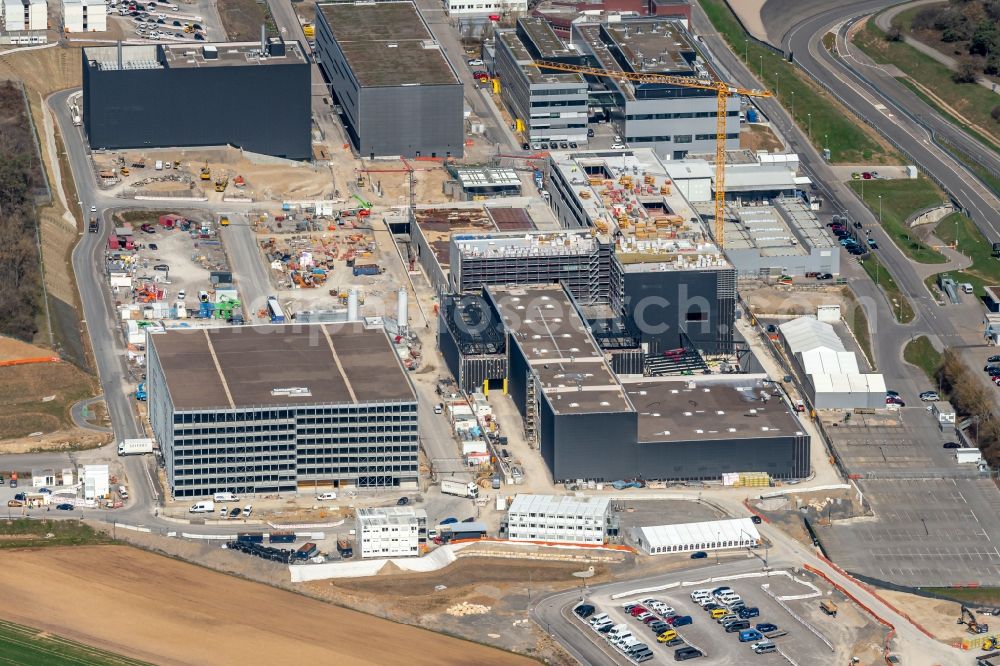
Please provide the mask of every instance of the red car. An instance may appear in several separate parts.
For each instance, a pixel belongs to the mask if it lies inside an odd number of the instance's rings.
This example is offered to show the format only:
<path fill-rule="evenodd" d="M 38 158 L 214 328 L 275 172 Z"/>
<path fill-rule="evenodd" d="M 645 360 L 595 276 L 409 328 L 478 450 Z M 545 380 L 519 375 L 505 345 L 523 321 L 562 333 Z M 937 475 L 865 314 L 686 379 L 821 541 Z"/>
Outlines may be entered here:
<path fill-rule="evenodd" d="M 637 606 L 629 611 L 629 612 L 632 617 L 636 617 L 640 614 L 644 612 L 648 612 L 647 609 L 641 606 Z"/>

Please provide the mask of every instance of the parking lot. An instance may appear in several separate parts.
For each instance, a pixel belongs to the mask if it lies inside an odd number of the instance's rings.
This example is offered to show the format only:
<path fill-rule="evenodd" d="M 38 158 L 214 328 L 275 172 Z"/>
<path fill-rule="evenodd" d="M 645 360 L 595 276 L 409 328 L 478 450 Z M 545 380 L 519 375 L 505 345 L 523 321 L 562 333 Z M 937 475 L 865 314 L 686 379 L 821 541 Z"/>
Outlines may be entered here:
<path fill-rule="evenodd" d="M 944 442 L 955 438 L 954 434 L 942 433 L 923 406 L 902 409 L 896 423 L 870 422 L 866 415 L 857 415 L 849 425 L 826 428 L 848 472 L 862 475 L 857 483 L 875 514 L 874 520 L 815 526 L 816 533 L 829 556 L 850 572 L 874 579 L 901 585 L 940 585 L 993 584 L 1000 573 L 1000 553 L 989 535 L 1000 533 L 1000 494 L 991 480 L 979 477 L 974 466 L 956 464 L 952 450 L 941 447 Z"/>
<path fill-rule="evenodd" d="M 646 664 L 666 664 L 675 662 L 674 652 L 684 646 L 669 647 L 658 643 L 656 634 L 640 621 L 625 612 L 625 605 L 649 599 L 658 600 L 673 608 L 676 614 L 691 616 L 693 623 L 676 629 L 678 636 L 685 644 L 696 648 L 706 655 L 695 663 L 724 665 L 750 663 L 765 665 L 788 663 L 782 653 L 789 655 L 797 663 L 830 663 L 834 656 L 833 651 L 778 604 L 760 585 L 766 585 L 776 596 L 809 594 L 815 590 L 780 575 L 767 578 L 754 578 L 686 586 L 659 592 L 643 593 L 612 600 L 608 594 L 592 595 L 587 601 L 596 607 L 595 614 L 607 613 L 615 624 L 625 624 L 638 640 L 648 645 L 654 656 Z M 776 624 L 778 636 L 771 630 L 778 652 L 757 654 L 751 648 L 753 641 L 740 642 L 738 633 L 730 633 L 690 598 L 694 589 L 713 589 L 721 586 L 731 587 L 748 606 L 759 609 L 759 616 L 748 618 L 751 628 L 758 624 Z M 794 602 L 804 607 L 818 606 L 818 597 Z M 587 626 L 584 631 L 596 641 L 605 642 L 603 636 Z M 616 652 L 616 661 L 624 663 L 626 657 Z M 606 650 L 614 650 L 606 644 Z"/>
<path fill-rule="evenodd" d="M 193 42 L 224 41 L 226 36 L 213 3 L 202 0 L 193 1 L 172 0 L 144 2 L 143 0 L 113 0 L 108 9 L 109 20 L 115 21 L 123 30 L 128 38 L 145 39 L 163 42 Z"/>

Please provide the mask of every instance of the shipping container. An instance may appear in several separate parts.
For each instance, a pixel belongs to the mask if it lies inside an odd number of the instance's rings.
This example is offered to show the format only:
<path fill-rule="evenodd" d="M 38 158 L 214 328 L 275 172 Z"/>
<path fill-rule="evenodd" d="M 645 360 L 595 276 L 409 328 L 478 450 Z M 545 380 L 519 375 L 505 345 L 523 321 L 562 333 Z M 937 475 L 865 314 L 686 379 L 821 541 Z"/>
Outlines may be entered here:
<path fill-rule="evenodd" d="M 292 543 L 296 540 L 296 536 L 294 532 L 282 531 L 284 532 L 274 532 L 269 535 L 269 543 Z"/>

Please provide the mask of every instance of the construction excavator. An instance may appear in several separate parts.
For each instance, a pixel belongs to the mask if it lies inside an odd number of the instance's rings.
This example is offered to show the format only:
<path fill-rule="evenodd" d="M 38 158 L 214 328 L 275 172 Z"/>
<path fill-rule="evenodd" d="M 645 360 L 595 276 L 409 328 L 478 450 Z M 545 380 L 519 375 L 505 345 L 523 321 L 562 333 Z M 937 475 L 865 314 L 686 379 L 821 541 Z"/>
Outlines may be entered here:
<path fill-rule="evenodd" d="M 575 73 L 586 76 L 606 77 L 641 84 L 653 84 L 660 83 L 689 88 L 715 91 L 717 96 L 716 166 L 714 219 L 715 223 L 715 240 L 720 248 L 725 246 L 724 231 L 725 192 L 724 185 L 726 160 L 725 155 L 727 124 L 727 101 L 730 96 L 741 96 L 763 98 L 774 96 L 770 91 L 745 89 L 722 81 L 682 76 L 615 71 L 592 67 L 545 61 L 534 61 L 534 65 L 540 68 Z"/>
<path fill-rule="evenodd" d="M 957 620 L 957 624 L 965 624 L 968 628 L 969 633 L 980 634 L 988 633 L 989 627 L 987 624 L 979 623 L 976 617 L 969 608 L 963 605 L 961 607 L 959 620 Z"/>

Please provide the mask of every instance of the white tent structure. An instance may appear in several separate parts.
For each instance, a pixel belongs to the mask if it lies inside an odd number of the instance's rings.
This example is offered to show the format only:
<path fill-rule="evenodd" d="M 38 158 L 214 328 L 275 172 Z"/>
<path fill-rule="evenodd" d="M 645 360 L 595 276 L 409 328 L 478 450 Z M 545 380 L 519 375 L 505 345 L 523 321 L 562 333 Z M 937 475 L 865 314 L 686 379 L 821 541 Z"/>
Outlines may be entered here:
<path fill-rule="evenodd" d="M 810 401 L 816 409 L 885 408 L 886 385 L 882 374 L 865 374 L 861 372 L 856 354 L 847 350 L 832 324 L 805 315 L 778 326 L 788 355 L 794 359 L 806 380 L 806 387 L 810 394 Z"/>
<path fill-rule="evenodd" d="M 650 555 L 756 547 L 760 543 L 760 535 L 751 519 L 747 518 L 633 528 L 632 537 L 637 546 Z"/>

